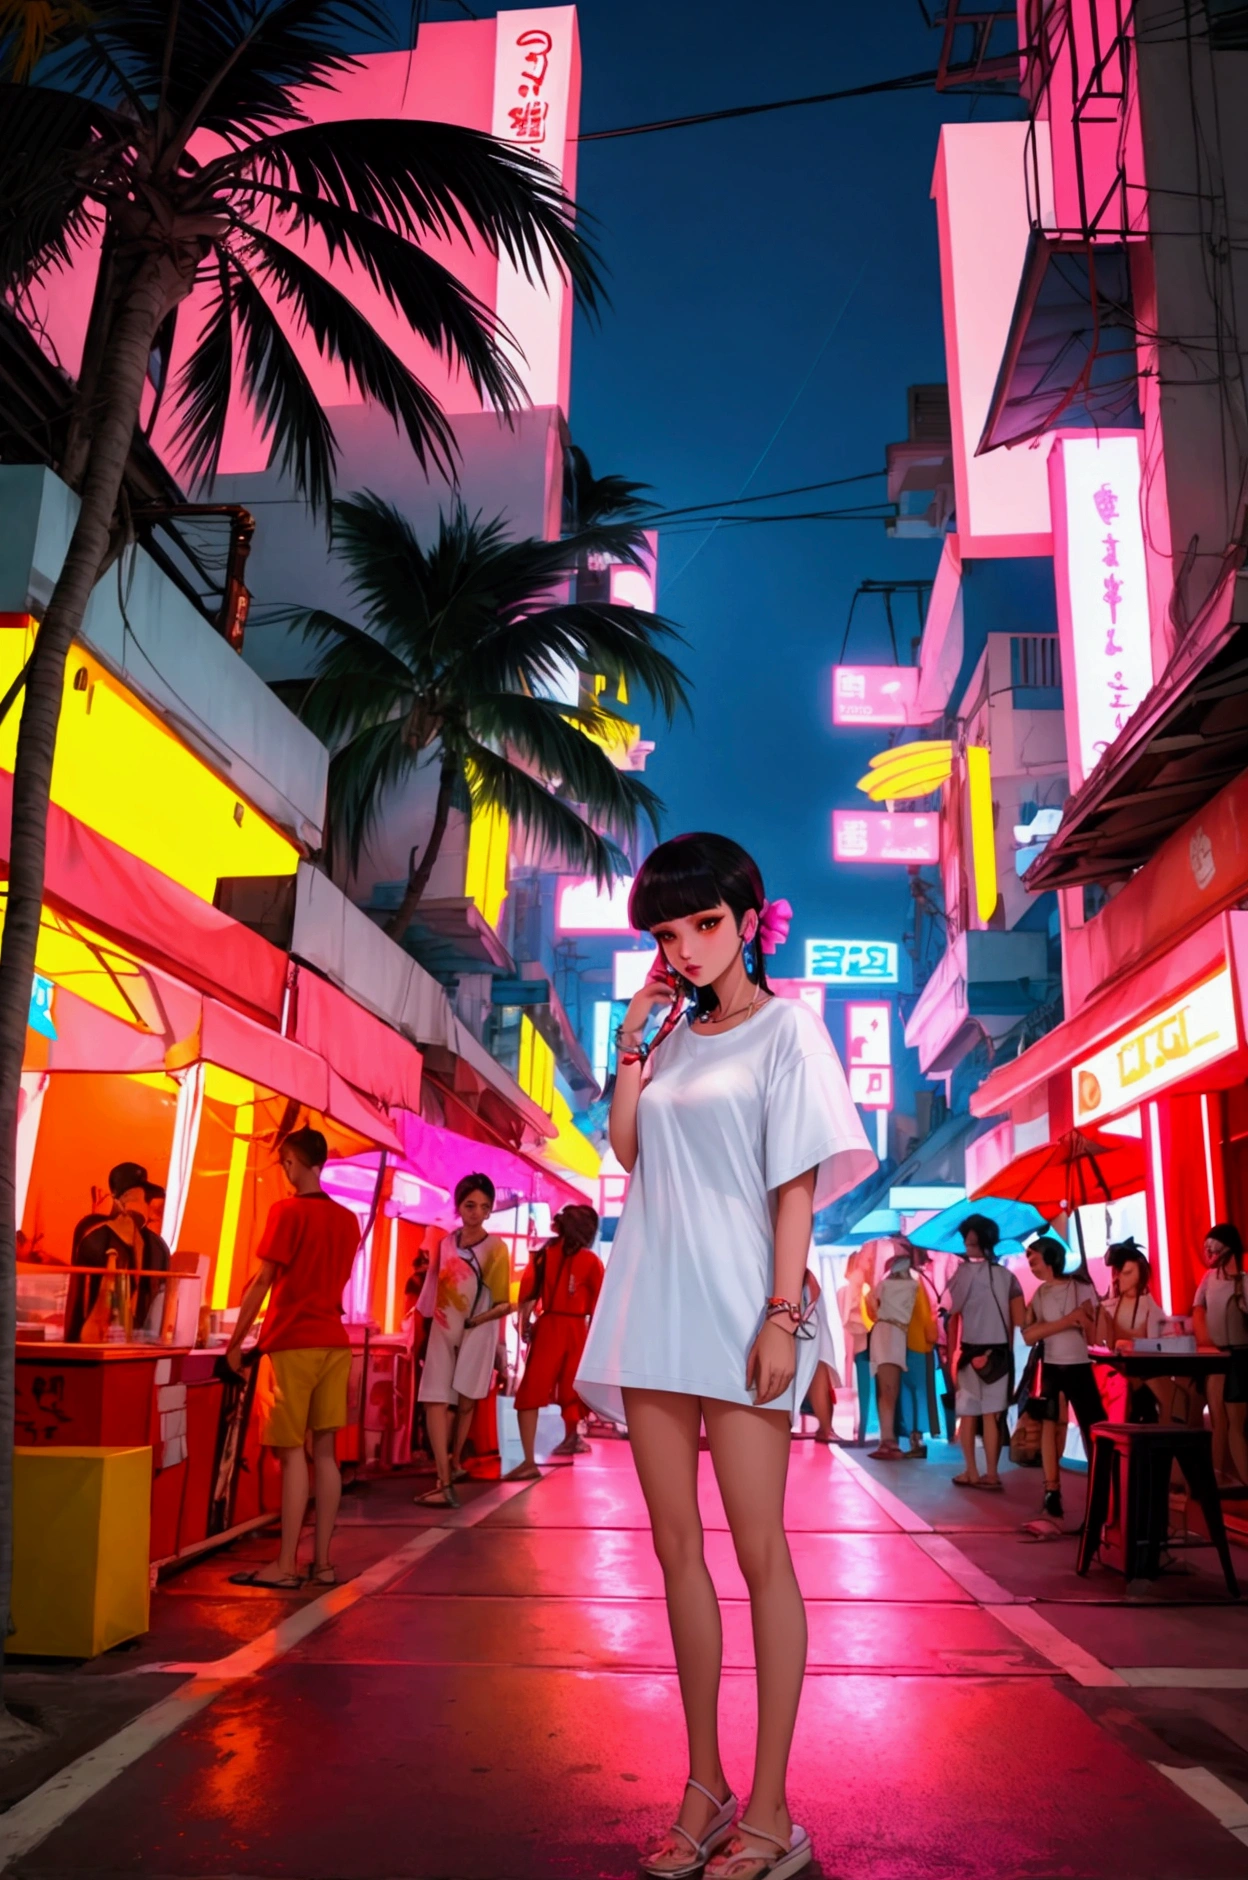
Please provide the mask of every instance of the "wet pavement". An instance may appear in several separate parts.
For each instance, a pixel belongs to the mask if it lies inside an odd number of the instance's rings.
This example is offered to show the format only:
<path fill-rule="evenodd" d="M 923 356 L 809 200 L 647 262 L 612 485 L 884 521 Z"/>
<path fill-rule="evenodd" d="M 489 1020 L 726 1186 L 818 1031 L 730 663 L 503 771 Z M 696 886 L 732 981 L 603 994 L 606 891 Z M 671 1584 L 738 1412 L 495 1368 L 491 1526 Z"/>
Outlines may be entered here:
<path fill-rule="evenodd" d="M 0 1850 L 10 1874 L 53 1876 L 292 1876 L 296 1880 L 612 1880 L 635 1873 L 636 1854 L 671 1818 L 685 1774 L 679 1705 L 658 1577 L 626 1445 L 601 1439 L 590 1454 L 530 1487 L 474 1485 L 458 1514 L 414 1508 L 411 1479 L 361 1484 L 346 1500 L 336 1559 L 348 1581 L 335 1595 L 278 1597 L 228 1586 L 227 1574 L 272 1554 L 271 1538 L 253 1535 L 167 1581 L 154 1598 L 152 1631 L 139 1647 L 77 1668 L 26 1665 L 12 1677 L 13 1698 L 72 1716 L 76 1692 L 93 1715 L 73 1743 L 82 1760 L 42 1790 L 15 1764 L 1 1793 Z M 885 1466 L 808 1442 L 796 1445 L 788 1500 L 796 1565 L 809 1605 L 812 1654 L 792 1770 L 791 1806 L 813 1835 L 823 1880 L 1094 1880 L 1227 1880 L 1248 1870 L 1248 1610 L 1228 1602 L 1207 1548 L 1176 1549 L 1171 1572 L 1130 1596 L 1108 1569 L 1075 1577 L 1073 1535 L 1042 1543 L 1022 1533 L 1039 1499 L 1035 1474 L 1013 1471 L 1000 1497 L 953 1489 L 954 1453 L 934 1443 L 928 1462 Z M 748 1608 L 706 1456 L 702 1499 L 711 1569 L 725 1604 L 724 1742 L 730 1776 L 748 1782 L 753 1703 Z M 1075 1475 L 1067 1492 L 1068 1527 L 1075 1528 L 1083 1486 Z"/>

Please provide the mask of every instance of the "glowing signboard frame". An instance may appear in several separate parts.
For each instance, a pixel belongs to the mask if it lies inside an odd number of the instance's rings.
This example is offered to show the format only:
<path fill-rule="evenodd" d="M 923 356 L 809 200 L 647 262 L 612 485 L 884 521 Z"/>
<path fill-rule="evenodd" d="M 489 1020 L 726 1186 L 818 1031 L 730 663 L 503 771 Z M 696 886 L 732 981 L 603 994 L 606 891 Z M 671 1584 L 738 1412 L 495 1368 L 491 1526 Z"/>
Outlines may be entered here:
<path fill-rule="evenodd" d="M 616 882 L 608 893 L 604 893 L 592 878 L 577 879 L 571 878 L 561 881 L 558 889 L 556 927 L 561 935 L 622 934 L 632 932 L 628 917 L 628 902 L 634 880 L 630 877 Z"/>
<path fill-rule="evenodd" d="M 805 948 L 806 978 L 829 985 L 897 985 L 899 973 L 899 949 L 896 942 L 837 939 L 807 939 Z"/>
<path fill-rule="evenodd" d="M 918 866 L 937 864 L 940 858 L 940 818 L 936 812 L 896 812 L 861 810 L 834 810 L 832 820 L 833 861 L 846 863 Z"/>
<path fill-rule="evenodd" d="M 617 1001 L 629 1001 L 645 982 L 657 956 L 656 948 L 617 951 L 613 956 L 613 999 Z"/>
<path fill-rule="evenodd" d="M 852 1002 L 846 1008 L 846 1050 L 851 1098 L 865 1110 L 887 1110 L 893 1108 L 893 1074 L 891 1060 L 892 1007 L 888 1001 Z"/>
<path fill-rule="evenodd" d="M 838 666 L 832 670 L 832 722 L 836 726 L 901 727 L 913 722 L 917 700 L 919 673 L 916 667 Z"/>
<path fill-rule="evenodd" d="M 1238 1049 L 1239 1031 L 1234 988 L 1229 966 L 1223 966 L 1215 975 L 1171 1001 L 1072 1068 L 1075 1125 L 1082 1125 L 1136 1105 Z"/>

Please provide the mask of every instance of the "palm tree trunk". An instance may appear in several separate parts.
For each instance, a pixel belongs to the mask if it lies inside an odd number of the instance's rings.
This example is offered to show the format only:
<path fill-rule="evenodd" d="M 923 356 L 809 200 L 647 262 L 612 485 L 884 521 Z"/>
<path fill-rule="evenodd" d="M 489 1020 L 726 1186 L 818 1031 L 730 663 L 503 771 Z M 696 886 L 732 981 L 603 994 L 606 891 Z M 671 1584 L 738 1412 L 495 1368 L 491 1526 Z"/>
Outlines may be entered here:
<path fill-rule="evenodd" d="M 457 757 L 444 746 L 441 761 L 439 786 L 433 823 L 420 863 L 411 873 L 407 888 L 399 907 L 385 928 L 387 934 L 401 941 L 428 884 L 446 833 L 453 790 L 459 767 Z"/>
<path fill-rule="evenodd" d="M 154 261 L 137 274 L 116 319 L 97 383 L 97 416 L 78 517 L 59 579 L 40 625 L 26 684 L 14 769 L 8 891 L 0 956 L 0 1625 L 9 1613 L 12 1570 L 12 1479 L 14 1426 L 16 1314 L 16 1137 L 22 1065 L 43 898 L 48 808 L 66 659 L 108 551 L 118 497 L 133 438 L 151 345 L 171 292 L 170 262 Z"/>

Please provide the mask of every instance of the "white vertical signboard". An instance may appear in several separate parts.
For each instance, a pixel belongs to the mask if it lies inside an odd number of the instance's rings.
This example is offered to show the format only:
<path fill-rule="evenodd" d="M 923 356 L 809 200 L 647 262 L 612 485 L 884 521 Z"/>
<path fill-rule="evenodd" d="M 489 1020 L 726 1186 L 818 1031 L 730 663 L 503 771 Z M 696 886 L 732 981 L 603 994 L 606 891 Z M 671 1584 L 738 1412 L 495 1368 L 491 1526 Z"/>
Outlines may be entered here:
<path fill-rule="evenodd" d="M 1141 505 L 1140 445 L 1138 433 L 1113 436 L 1062 434 L 1052 457 L 1056 567 L 1072 790 L 1090 774 L 1152 687 L 1153 675 L 1146 561 Z"/>
<path fill-rule="evenodd" d="M 575 47 L 575 8 L 567 6 L 501 12 L 497 15 L 492 135 L 541 159 L 562 181 L 569 120 Z M 570 291 L 552 260 L 545 258 L 546 281 L 530 280 L 503 255 L 499 263 L 495 310 L 518 346 L 517 368 L 533 406 L 548 406 L 560 403 L 561 340 L 565 295 Z"/>

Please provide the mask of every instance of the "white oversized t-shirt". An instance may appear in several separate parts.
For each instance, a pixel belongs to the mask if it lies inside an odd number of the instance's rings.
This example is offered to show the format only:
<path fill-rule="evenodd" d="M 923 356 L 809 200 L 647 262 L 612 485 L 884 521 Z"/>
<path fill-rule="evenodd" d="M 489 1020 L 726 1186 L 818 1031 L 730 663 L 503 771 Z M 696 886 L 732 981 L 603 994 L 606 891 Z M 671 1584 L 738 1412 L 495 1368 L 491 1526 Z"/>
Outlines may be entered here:
<path fill-rule="evenodd" d="M 783 1184 L 815 1168 L 815 1207 L 824 1207 L 872 1173 L 876 1164 L 826 1028 L 815 1013 L 799 1002 L 774 998 L 745 1023 L 722 1034 L 700 1034 L 683 1021 L 655 1052 L 638 1107 L 638 1159 L 609 1258 L 603 1288 L 577 1377 L 577 1392 L 593 1410 L 622 1421 L 621 1387 L 650 1388 L 746 1404 L 755 1401 L 745 1385 L 746 1361 L 774 1286 L 774 1192 Z M 818 1353 L 812 1339 L 798 1342 L 797 1403 L 807 1392 Z M 793 1411 L 793 1388 L 769 1407 Z"/>

